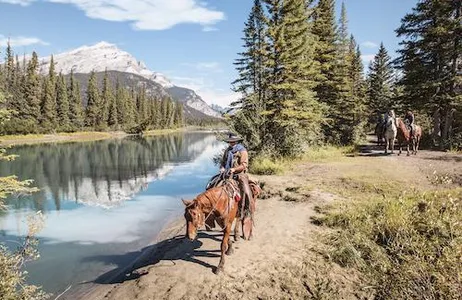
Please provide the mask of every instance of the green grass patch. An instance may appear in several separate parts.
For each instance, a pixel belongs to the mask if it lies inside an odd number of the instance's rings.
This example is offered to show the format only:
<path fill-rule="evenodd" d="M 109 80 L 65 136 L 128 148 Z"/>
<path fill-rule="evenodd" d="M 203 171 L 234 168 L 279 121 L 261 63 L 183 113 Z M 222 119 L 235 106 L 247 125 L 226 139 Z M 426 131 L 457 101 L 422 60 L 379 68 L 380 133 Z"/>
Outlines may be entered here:
<path fill-rule="evenodd" d="M 287 166 L 287 160 L 281 159 L 272 158 L 265 156 L 258 156 L 251 161 L 250 168 L 250 173 L 258 175 L 277 175 L 282 174 Z"/>
<path fill-rule="evenodd" d="M 336 208 L 327 211 L 325 216 L 316 220 L 336 230 L 325 237 L 326 255 L 341 266 L 355 268 L 364 273 L 375 290 L 376 299 L 459 299 L 462 289 L 462 189 L 433 192 L 404 192 L 400 196 L 372 197 L 366 201 L 362 200 L 339 204 Z"/>
<path fill-rule="evenodd" d="M 316 162 L 321 162 L 338 161 L 344 157 L 348 154 L 353 154 L 356 150 L 354 146 L 337 147 L 335 146 L 325 146 L 321 147 L 311 148 L 302 155 L 301 159 L 305 161 Z"/>

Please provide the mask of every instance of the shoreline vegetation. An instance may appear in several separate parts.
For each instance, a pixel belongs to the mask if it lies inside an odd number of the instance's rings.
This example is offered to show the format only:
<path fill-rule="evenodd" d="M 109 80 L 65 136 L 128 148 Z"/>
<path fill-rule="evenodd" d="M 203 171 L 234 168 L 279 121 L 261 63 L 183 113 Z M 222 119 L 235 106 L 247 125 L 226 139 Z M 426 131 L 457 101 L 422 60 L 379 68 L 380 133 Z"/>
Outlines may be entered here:
<path fill-rule="evenodd" d="M 59 143 L 96 141 L 100 140 L 116 138 L 123 138 L 129 136 L 136 136 L 136 134 L 129 134 L 123 131 L 82 131 L 82 132 L 48 134 L 7 135 L 0 137 L 0 146 L 15 146 L 29 144 Z M 218 129 L 210 127 L 189 126 L 185 127 L 172 129 L 162 129 L 148 130 L 143 132 L 143 136 L 151 136 L 175 133 L 197 131 L 213 131 Z"/>

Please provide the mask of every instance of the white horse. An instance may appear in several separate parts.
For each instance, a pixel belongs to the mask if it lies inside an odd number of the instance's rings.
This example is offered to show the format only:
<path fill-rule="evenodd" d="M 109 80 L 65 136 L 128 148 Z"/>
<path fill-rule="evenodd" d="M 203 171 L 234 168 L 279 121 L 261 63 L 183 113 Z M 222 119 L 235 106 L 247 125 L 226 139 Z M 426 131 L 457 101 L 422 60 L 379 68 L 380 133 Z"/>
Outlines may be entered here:
<path fill-rule="evenodd" d="M 393 110 L 391 110 L 388 115 L 386 121 L 384 138 L 385 140 L 385 154 L 389 153 L 388 152 L 389 147 L 391 144 L 391 152 L 393 155 L 395 140 L 397 135 L 397 131 L 396 118 Z"/>

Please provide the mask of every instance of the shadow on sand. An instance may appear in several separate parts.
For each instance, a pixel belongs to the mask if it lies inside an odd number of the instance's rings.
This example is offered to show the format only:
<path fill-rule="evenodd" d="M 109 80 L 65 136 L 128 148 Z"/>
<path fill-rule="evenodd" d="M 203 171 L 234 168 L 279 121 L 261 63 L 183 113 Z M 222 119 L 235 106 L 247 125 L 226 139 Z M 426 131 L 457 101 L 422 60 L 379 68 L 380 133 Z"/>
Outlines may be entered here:
<path fill-rule="evenodd" d="M 119 264 L 116 268 L 97 277 L 92 283 L 103 284 L 111 284 L 120 283 L 136 279 L 148 274 L 148 272 L 140 269 L 149 266 L 153 266 L 158 264 L 163 261 L 168 261 L 174 264 L 178 260 L 182 260 L 192 262 L 214 270 L 216 267 L 200 259 L 202 257 L 220 257 L 221 249 L 213 250 L 198 250 L 203 243 L 199 240 L 206 239 L 210 239 L 222 242 L 221 241 L 222 232 L 215 232 L 204 232 L 199 231 L 197 238 L 193 241 L 184 238 L 184 235 L 180 235 L 167 239 L 155 244 L 146 247 L 138 251 L 130 252 L 120 255 L 102 255 L 85 258 L 84 262 L 102 262 L 109 265 L 114 263 Z M 133 262 L 128 265 L 121 263 L 131 258 Z"/>

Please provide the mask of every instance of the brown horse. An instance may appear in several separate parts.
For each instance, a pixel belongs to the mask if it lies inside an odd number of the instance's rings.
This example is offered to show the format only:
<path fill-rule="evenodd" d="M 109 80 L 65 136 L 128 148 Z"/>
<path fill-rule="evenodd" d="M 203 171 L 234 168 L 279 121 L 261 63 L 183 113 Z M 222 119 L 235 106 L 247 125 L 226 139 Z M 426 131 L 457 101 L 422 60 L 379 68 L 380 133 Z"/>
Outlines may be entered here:
<path fill-rule="evenodd" d="M 407 156 L 410 156 L 409 145 L 412 144 L 412 152 L 415 156 L 416 155 L 419 147 L 422 134 L 422 131 L 420 126 L 416 125 L 415 126 L 414 138 L 411 137 L 411 133 L 401 118 L 396 118 L 398 130 L 397 133 L 397 139 L 399 148 L 399 152 L 398 155 L 400 155 L 402 151 L 402 144 L 406 144 L 407 148 Z"/>
<path fill-rule="evenodd" d="M 186 224 L 187 228 L 186 235 L 190 240 L 194 240 L 197 235 L 197 230 L 204 225 L 209 218 L 213 218 L 223 229 L 224 234 L 221 244 L 221 258 L 219 264 L 213 273 L 217 274 L 223 270 L 225 261 L 225 254 L 230 255 L 233 253 L 232 243 L 230 239 L 231 228 L 237 214 L 238 206 L 237 199 L 239 199 L 239 189 L 235 181 L 228 180 L 221 186 L 215 187 L 205 191 L 192 200 L 182 200 L 186 207 L 184 215 L 186 220 Z"/>
<path fill-rule="evenodd" d="M 223 236 L 221 246 L 221 256 L 219 264 L 213 273 L 217 274 L 223 270 L 225 261 L 225 254 L 230 256 L 233 252 L 232 243 L 230 236 L 233 220 L 237 220 L 235 227 L 235 239 L 239 232 L 239 202 L 241 204 L 239 187 L 237 181 L 226 178 L 220 186 L 211 188 L 200 194 L 194 200 L 182 200 L 186 207 L 184 215 L 186 220 L 186 237 L 193 241 L 197 236 L 197 230 L 206 224 L 209 228 L 214 228 L 216 222 L 223 230 Z M 252 182 L 251 187 L 254 200 L 260 195 L 261 189 L 257 183 Z"/>

